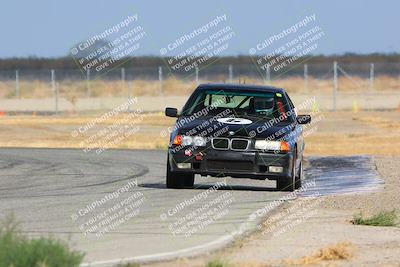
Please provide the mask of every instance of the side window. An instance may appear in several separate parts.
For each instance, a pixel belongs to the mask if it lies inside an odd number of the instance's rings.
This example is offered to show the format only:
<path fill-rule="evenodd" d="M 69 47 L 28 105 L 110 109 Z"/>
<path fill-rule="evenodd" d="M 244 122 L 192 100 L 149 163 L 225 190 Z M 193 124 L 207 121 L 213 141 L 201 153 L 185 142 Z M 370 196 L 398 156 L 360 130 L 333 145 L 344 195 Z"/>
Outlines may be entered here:
<path fill-rule="evenodd" d="M 288 100 L 289 106 L 290 108 L 289 109 L 294 111 L 294 114 L 296 118 L 297 116 L 297 111 L 294 106 L 289 96 L 287 95 L 289 94 L 285 94 Z"/>

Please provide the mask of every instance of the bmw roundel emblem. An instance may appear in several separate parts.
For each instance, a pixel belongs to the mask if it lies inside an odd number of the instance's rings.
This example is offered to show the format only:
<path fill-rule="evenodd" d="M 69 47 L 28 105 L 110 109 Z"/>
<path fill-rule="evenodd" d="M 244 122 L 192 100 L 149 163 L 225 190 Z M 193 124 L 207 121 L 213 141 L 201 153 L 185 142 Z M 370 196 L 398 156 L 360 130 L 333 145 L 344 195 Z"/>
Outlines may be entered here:
<path fill-rule="evenodd" d="M 230 136 L 234 135 L 234 131 L 229 131 L 229 133 L 228 131 L 229 135 L 232 135 Z"/>
<path fill-rule="evenodd" d="M 246 124 L 251 124 L 252 122 L 251 120 L 242 118 L 235 118 L 229 117 L 227 118 L 218 118 L 217 121 L 222 123 L 229 124 L 237 124 L 241 125 Z"/>

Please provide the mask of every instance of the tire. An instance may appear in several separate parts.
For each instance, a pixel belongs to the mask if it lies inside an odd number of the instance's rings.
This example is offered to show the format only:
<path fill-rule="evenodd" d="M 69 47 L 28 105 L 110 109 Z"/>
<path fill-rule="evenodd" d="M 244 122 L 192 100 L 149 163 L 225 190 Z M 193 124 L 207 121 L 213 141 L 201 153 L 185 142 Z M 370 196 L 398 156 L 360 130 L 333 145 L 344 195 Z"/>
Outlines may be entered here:
<path fill-rule="evenodd" d="M 297 150 L 294 151 L 293 165 L 291 175 L 291 177 L 286 179 L 278 179 L 277 182 L 277 189 L 280 191 L 284 191 L 293 192 L 296 188 L 296 166 L 296 160 Z M 301 186 L 301 181 L 300 184 Z"/>
<path fill-rule="evenodd" d="M 167 161 L 166 186 L 168 188 L 182 189 L 183 188 L 193 188 L 194 182 L 194 174 L 185 174 L 173 172 L 170 169 L 169 158 Z"/>
<path fill-rule="evenodd" d="M 301 188 L 302 181 L 303 171 L 302 162 L 300 162 L 300 165 L 298 175 L 296 176 L 295 183 L 295 189 L 297 189 Z"/>
<path fill-rule="evenodd" d="M 295 189 L 295 181 L 291 178 L 289 179 L 278 179 L 277 182 L 277 189 L 280 191 L 284 191 L 293 192 Z"/>

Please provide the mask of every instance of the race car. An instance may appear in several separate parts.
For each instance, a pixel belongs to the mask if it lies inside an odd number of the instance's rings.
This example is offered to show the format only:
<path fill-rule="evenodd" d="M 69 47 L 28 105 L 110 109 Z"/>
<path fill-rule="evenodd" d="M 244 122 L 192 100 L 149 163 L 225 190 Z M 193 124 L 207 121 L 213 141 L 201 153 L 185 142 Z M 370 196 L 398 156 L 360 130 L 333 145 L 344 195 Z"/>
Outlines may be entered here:
<path fill-rule="evenodd" d="M 181 112 L 174 108 L 166 108 L 165 115 L 171 117 L 177 117 L 176 123 L 171 130 L 167 161 L 166 184 L 167 188 L 192 188 L 194 184 L 195 173 L 203 176 L 243 178 L 276 180 L 278 190 L 287 191 L 293 191 L 301 187 L 304 144 L 302 124 L 311 123 L 311 115 L 298 115 L 292 102 L 284 89 L 266 86 L 239 84 L 202 84 L 197 87 L 187 101 Z"/>

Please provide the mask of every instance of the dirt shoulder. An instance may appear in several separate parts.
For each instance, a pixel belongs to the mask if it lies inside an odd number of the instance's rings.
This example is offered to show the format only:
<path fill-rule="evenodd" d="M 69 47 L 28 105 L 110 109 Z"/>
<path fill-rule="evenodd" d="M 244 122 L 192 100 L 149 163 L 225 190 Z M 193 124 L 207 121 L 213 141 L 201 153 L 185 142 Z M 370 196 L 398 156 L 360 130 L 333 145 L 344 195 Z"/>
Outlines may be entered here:
<path fill-rule="evenodd" d="M 225 260 L 237 266 L 284 266 L 291 265 L 290 260 L 297 260 L 303 257 L 312 255 L 321 248 L 335 248 L 338 243 L 348 245 L 349 259 L 343 260 L 327 261 L 323 260 L 313 265 L 356 266 L 400 266 L 400 227 L 383 227 L 354 225 L 350 222 L 355 214 L 372 215 L 380 211 L 400 210 L 400 171 L 398 167 L 400 162 L 400 157 L 390 156 L 379 156 L 375 158 L 378 172 L 385 181 L 384 189 L 376 192 L 353 195 L 343 195 L 324 197 L 310 201 L 304 211 L 308 216 L 298 218 L 299 223 L 286 228 L 282 233 L 268 231 L 267 223 L 258 231 L 245 239 L 237 242 L 232 246 L 221 251 L 192 259 L 180 259 L 175 261 L 151 264 L 146 266 L 205 266 L 207 262 L 217 259 Z M 277 213 L 288 211 L 298 200 L 284 204 Z"/>

